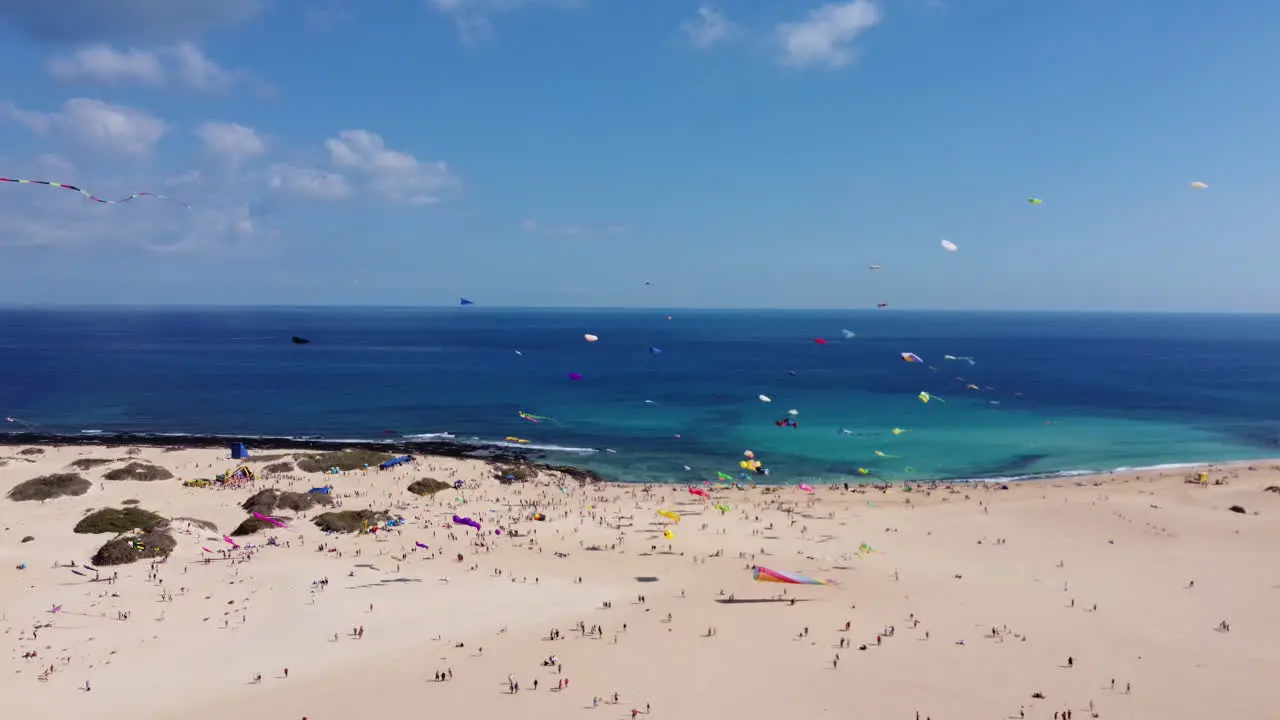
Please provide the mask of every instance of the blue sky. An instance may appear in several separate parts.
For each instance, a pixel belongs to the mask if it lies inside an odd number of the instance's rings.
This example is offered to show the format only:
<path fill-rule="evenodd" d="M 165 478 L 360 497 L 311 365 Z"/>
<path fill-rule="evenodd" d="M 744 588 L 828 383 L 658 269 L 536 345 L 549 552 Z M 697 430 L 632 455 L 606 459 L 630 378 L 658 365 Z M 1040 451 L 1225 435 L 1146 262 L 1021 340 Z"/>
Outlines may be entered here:
<path fill-rule="evenodd" d="M 192 208 L 147 198 L 109 207 L 57 189 L 0 184 L 0 303 L 447 305 L 463 294 L 484 305 L 834 308 L 899 308 L 1280 311 L 1276 287 L 1280 103 L 1270 79 L 1280 70 L 1280 4 L 1137 0 L 856 0 L 852 2 L 628 0 L 221 0 L 62 0 L 56 3 L 0 2 L 0 174 L 70 182 L 110 198 L 146 189 L 187 200 Z"/>

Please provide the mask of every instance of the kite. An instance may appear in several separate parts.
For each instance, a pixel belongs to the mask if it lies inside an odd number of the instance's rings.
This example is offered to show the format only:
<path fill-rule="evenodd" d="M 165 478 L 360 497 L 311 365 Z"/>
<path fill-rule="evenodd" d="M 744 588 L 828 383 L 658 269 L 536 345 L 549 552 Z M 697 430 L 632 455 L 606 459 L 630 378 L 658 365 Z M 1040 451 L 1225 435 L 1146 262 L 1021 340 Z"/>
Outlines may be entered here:
<path fill-rule="evenodd" d="M 104 200 L 76 186 L 51 181 L 24 179 L 15 179 L 0 177 L 0 182 L 4 182 L 20 184 L 35 184 L 75 191 L 95 202 L 103 204 L 120 204 L 141 197 L 152 197 L 178 203 L 190 210 L 191 206 L 181 200 L 151 192 L 139 192 L 118 200 Z"/>
<path fill-rule="evenodd" d="M 805 483 L 802 483 L 798 486 L 800 490 L 810 493 L 816 492 L 813 487 Z"/>
<path fill-rule="evenodd" d="M 583 379 L 583 375 L 579 373 L 575 372 L 569 372 L 567 375 L 570 380 L 577 381 Z"/>
<path fill-rule="evenodd" d="M 717 472 L 718 479 L 723 480 L 730 483 L 733 479 L 729 474 L 722 472 Z"/>
<path fill-rule="evenodd" d="M 6 422 L 11 423 L 19 424 L 29 428 L 33 426 L 29 423 L 25 421 L 18 418 L 12 417 L 5 417 Z"/>
<path fill-rule="evenodd" d="M 670 541 L 674 539 L 675 535 L 673 531 L 667 528 L 663 535 L 664 539 Z"/>
<path fill-rule="evenodd" d="M 509 436 L 505 437 L 505 442 L 511 442 L 523 444 L 526 444 L 530 442 L 530 440 L 513 436 Z"/>
<path fill-rule="evenodd" d="M 478 531 L 482 529 L 480 523 L 469 517 L 461 517 L 457 515 L 453 515 L 452 520 L 455 525 L 463 525 L 472 527 Z"/>
<path fill-rule="evenodd" d="M 593 343 L 599 340 L 598 336 L 591 334 L 584 334 L 584 339 L 589 343 Z"/>
<path fill-rule="evenodd" d="M 680 515 L 674 511 L 662 510 L 658 510 L 657 514 L 663 517 L 665 517 L 671 520 L 675 523 L 679 523 L 680 519 Z"/>
<path fill-rule="evenodd" d="M 465 306 L 474 305 L 474 302 L 467 298 L 463 297 L 460 300 L 460 305 Z"/>
<path fill-rule="evenodd" d="M 731 509 L 730 505 L 726 504 L 714 504 L 713 507 L 718 510 L 723 514 L 727 512 Z"/>
<path fill-rule="evenodd" d="M 522 411 L 517 411 L 520 417 L 534 423 L 540 423 L 544 421 L 552 421 L 553 418 L 535 415 Z"/>
<path fill-rule="evenodd" d="M 975 361 L 972 357 L 962 356 L 944 355 L 944 359 L 950 361 L 965 361 L 971 366 L 976 365 Z"/>
<path fill-rule="evenodd" d="M 798 424 L 795 420 L 790 417 L 785 417 L 781 419 L 774 422 L 777 427 L 787 427 L 798 428 Z"/>
<path fill-rule="evenodd" d="M 768 396 L 762 394 L 758 396 L 758 399 L 762 402 L 768 403 L 772 402 L 772 399 Z"/>
<path fill-rule="evenodd" d="M 538 512 L 536 512 L 531 515 L 532 520 L 541 522 L 546 520 L 545 514 Z"/>
<path fill-rule="evenodd" d="M 824 339 L 820 338 L 815 338 L 814 341 L 815 343 L 820 345 L 824 345 L 828 344 L 828 341 Z"/>
<path fill-rule="evenodd" d="M 1194 181 L 1190 183 L 1190 187 L 1196 189 L 1206 189 L 1209 187 L 1206 183 L 1198 181 Z"/>
<path fill-rule="evenodd" d="M 1037 205 L 1042 204 L 1043 201 L 1041 199 L 1032 197 L 1034 198 L 1028 198 L 1028 203 L 1030 204 Z"/>
<path fill-rule="evenodd" d="M 834 586 L 838 584 L 834 580 L 812 578 L 801 574 L 777 571 L 758 566 L 753 569 L 753 580 L 760 582 L 773 582 L 777 583 Z"/>
<path fill-rule="evenodd" d="M 280 528 L 288 529 L 288 526 L 282 521 L 276 518 L 270 517 L 254 511 L 252 514 L 255 519 L 274 525 Z"/>
<path fill-rule="evenodd" d="M 896 427 L 892 429 L 892 433 L 896 436 L 912 432 L 911 430 L 904 429 Z"/>
<path fill-rule="evenodd" d="M 650 347 L 648 352 L 652 355 L 658 355 L 662 354 L 662 349 L 655 347 Z"/>
<path fill-rule="evenodd" d="M 958 250 L 958 246 L 954 243 L 945 239 L 941 239 L 941 247 L 945 250 L 949 252 L 955 252 Z"/>
<path fill-rule="evenodd" d="M 926 404 L 932 400 L 935 400 L 946 403 L 944 399 L 937 396 L 931 395 L 929 392 L 921 391 L 917 397 L 919 398 L 921 402 Z"/>
<path fill-rule="evenodd" d="M 303 337 L 297 336 L 292 336 L 291 341 L 293 344 L 302 345 L 310 344 L 312 342 L 308 339 Z"/>
<path fill-rule="evenodd" d="M 857 336 L 855 332 L 845 329 L 841 329 L 842 336 L 846 339 L 851 339 Z"/>
<path fill-rule="evenodd" d="M 690 487 L 688 490 L 690 494 L 697 495 L 705 498 L 709 498 L 710 496 L 706 491 L 699 488 Z"/>
<path fill-rule="evenodd" d="M 909 352 L 904 352 L 900 354 L 904 362 L 911 363 L 923 363 L 923 360 L 917 355 L 913 353 Z"/>
<path fill-rule="evenodd" d="M 888 307 L 888 303 L 879 302 L 881 303 L 877 303 L 877 308 L 879 309 L 883 309 Z"/>
<path fill-rule="evenodd" d="M 429 546 L 423 543 L 415 541 L 415 545 L 420 548 L 425 550 L 429 549 Z"/>
<path fill-rule="evenodd" d="M 223 539 L 226 543 L 230 544 L 234 549 L 240 549 L 240 546 L 233 540 L 231 538 L 224 534 Z"/>
<path fill-rule="evenodd" d="M 216 552 L 215 551 L 208 549 L 210 548 L 204 547 L 202 545 L 202 550 L 205 552 L 212 553 Z"/>
<path fill-rule="evenodd" d="M 897 458 L 901 456 L 891 455 L 887 454 L 879 450 L 873 451 L 876 456 L 883 458 Z"/>
<path fill-rule="evenodd" d="M 877 270 L 881 270 L 883 266 L 878 264 L 869 264 L 869 269 L 874 271 Z"/>

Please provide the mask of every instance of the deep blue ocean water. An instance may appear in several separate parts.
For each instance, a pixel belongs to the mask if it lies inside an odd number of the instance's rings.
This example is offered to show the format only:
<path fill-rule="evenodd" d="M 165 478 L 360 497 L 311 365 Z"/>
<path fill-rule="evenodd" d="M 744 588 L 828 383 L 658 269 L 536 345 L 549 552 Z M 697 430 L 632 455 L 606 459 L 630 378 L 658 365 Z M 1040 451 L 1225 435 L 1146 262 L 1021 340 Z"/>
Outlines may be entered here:
<path fill-rule="evenodd" d="M 449 309 L 208 309 L 0 310 L 0 415 L 18 419 L 0 429 L 79 433 L 85 430 L 384 439 L 386 429 L 408 436 L 441 433 L 487 442 L 518 436 L 535 446 L 566 449 L 551 459 L 591 468 L 621 480 L 703 480 L 722 470 L 735 475 L 744 449 L 754 450 L 776 482 L 992 478 L 1280 456 L 1280 316 L 864 312 L 676 311 L 498 310 L 472 306 Z M 555 419 L 538 425 L 519 418 L 520 410 Z M 799 428 L 776 426 L 794 408 Z M 917 353 L 925 364 L 904 364 L 901 352 Z M 313 340 L 309 346 L 290 343 L 293 334 Z M 922 404 L 921 390 L 944 400 Z M 945 354 L 975 359 L 947 361 Z"/>

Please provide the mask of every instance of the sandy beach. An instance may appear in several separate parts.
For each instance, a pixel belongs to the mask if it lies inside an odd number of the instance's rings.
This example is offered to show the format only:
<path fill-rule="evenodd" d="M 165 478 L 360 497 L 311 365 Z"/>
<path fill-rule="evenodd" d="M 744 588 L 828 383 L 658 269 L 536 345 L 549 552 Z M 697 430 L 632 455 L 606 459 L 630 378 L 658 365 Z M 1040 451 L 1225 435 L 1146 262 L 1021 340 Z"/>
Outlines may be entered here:
<path fill-rule="evenodd" d="M 51 473 L 76 473 L 92 484 L 83 494 L 44 500 L 0 499 L 0 636 L 4 648 L 0 690 L 14 717 L 335 719 L 369 712 L 543 718 L 873 717 L 883 719 L 1280 717 L 1280 701 L 1268 683 L 1280 670 L 1280 490 L 1280 463 L 1208 467 L 1209 484 L 1187 483 L 1188 468 L 1010 484 L 877 488 L 707 487 L 708 499 L 679 486 L 584 484 L 544 471 L 531 481 L 504 485 L 482 461 L 423 457 L 391 469 L 325 473 L 263 470 L 295 455 L 281 450 L 248 462 L 257 479 L 235 486 L 185 487 L 182 482 L 237 468 L 226 450 L 17 446 L 0 448 L 0 492 Z M 76 534 L 72 528 L 93 509 L 137 507 L 162 515 L 178 545 L 166 559 L 85 568 L 110 534 Z M 224 540 L 248 516 L 242 502 L 266 488 L 302 493 L 330 485 L 333 506 L 271 513 L 286 525 Z M 385 510 L 404 521 L 372 532 L 324 533 L 311 521 L 323 511 Z M 794 585 L 753 581 L 753 565 L 835 581 L 835 585 Z M 104 479 L 130 462 L 166 468 L 174 478 L 150 481 Z M 424 497 L 406 489 L 424 476 L 463 486 Z M 475 519 L 481 529 L 454 524 L 454 515 Z"/>

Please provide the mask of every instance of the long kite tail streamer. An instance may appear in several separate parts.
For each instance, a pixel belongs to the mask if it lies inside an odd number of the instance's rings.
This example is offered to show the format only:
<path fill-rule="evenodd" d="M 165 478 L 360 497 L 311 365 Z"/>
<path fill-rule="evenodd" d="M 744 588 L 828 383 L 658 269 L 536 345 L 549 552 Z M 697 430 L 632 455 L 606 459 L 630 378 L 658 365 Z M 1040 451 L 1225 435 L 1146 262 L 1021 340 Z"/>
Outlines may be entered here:
<path fill-rule="evenodd" d="M 756 567 L 753 571 L 753 579 L 759 582 L 771 582 L 787 584 L 799 584 L 833 586 L 837 584 L 834 580 L 813 578 L 801 574 L 778 571 L 762 567 Z"/>
<path fill-rule="evenodd" d="M 143 197 L 152 197 L 177 203 L 189 209 L 192 207 L 182 200 L 151 192 L 139 192 L 117 200 L 108 200 L 100 198 L 83 189 L 72 185 L 50 181 L 29 179 L 20 179 L 0 177 L 0 182 L 5 182 L 19 184 L 36 184 L 78 192 L 92 201 L 103 204 L 119 204 Z"/>

